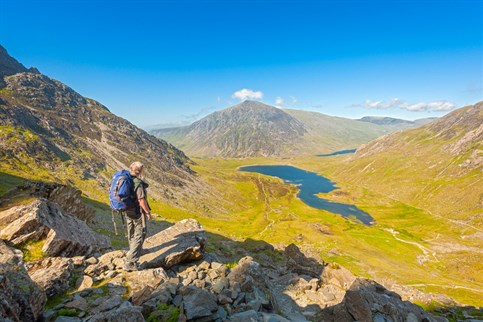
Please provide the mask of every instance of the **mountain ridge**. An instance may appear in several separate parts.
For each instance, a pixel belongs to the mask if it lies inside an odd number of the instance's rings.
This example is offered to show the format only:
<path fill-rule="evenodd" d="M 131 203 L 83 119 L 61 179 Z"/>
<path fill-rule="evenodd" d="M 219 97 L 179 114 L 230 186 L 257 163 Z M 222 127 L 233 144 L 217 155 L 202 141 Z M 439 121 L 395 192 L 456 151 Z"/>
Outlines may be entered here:
<path fill-rule="evenodd" d="M 262 156 L 267 157 L 278 157 L 291 156 L 299 154 L 314 154 L 332 152 L 337 150 L 353 148 L 358 146 L 388 132 L 387 128 L 366 122 L 325 115 L 321 113 L 278 108 L 255 101 L 245 101 L 241 103 L 213 113 L 188 126 L 153 130 L 149 132 L 170 142 L 192 156 L 237 158 Z"/>
<path fill-rule="evenodd" d="M 0 142 L 3 147 L 0 156 L 3 164 L 0 169 L 4 172 L 23 175 L 27 178 L 53 179 L 78 186 L 89 193 L 89 184 L 107 189 L 111 174 L 115 169 L 127 168 L 131 162 L 138 160 L 144 163 L 146 175 L 150 180 L 152 195 L 169 202 L 179 198 L 187 198 L 195 190 L 203 191 L 202 185 L 190 167 L 191 161 L 184 153 L 173 146 L 145 132 L 126 120 L 112 114 L 105 106 L 94 100 L 84 97 L 65 84 L 40 73 L 35 69 L 27 69 L 8 54 L 2 46 L 0 53 L 4 73 L 0 87 Z"/>

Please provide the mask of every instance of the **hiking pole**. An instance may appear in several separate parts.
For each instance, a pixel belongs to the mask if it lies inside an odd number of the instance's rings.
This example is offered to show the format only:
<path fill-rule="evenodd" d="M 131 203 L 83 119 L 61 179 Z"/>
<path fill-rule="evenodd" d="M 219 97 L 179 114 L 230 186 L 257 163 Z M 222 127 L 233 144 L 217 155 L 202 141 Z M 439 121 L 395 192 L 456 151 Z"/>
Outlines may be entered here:
<path fill-rule="evenodd" d="M 146 220 L 146 216 L 143 210 L 142 212 L 142 219 L 143 235 L 143 241 L 146 237 L 147 233 Z"/>
<path fill-rule="evenodd" d="M 125 214 L 125 213 L 126 212 L 122 211 L 117 212 L 120 214 L 122 221 L 122 223 L 123 229 L 126 234 L 125 236 L 129 239 L 129 231 L 127 229 L 126 224 L 127 220 L 124 218 Z"/>
<path fill-rule="evenodd" d="M 115 219 L 114 210 L 112 210 L 112 220 L 114 227 L 115 234 L 116 236 L 118 235 L 117 226 Z"/>

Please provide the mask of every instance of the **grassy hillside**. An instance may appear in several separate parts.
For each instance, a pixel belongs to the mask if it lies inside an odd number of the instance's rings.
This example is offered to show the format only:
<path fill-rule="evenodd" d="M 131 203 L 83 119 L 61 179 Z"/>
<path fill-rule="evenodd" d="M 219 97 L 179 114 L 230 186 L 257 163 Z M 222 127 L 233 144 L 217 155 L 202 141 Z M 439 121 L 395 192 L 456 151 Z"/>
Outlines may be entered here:
<path fill-rule="evenodd" d="M 482 305 L 483 281 L 479 273 L 483 269 L 481 258 L 481 248 L 470 236 L 479 232 L 471 228 L 463 229 L 469 237 L 462 240 L 462 227 L 450 224 L 443 218 L 436 217 L 428 211 L 366 188 L 336 179 L 330 175 L 347 156 L 339 156 L 330 158 L 270 159 L 227 160 L 215 159 L 195 160 L 199 164 L 195 168 L 206 181 L 218 191 L 219 199 L 232 201 L 232 212 L 226 216 L 196 217 L 208 230 L 236 240 L 253 239 L 284 245 L 294 242 L 327 261 L 340 263 L 355 273 L 382 281 L 389 279 L 408 285 L 412 285 L 424 291 L 446 294 L 465 304 Z M 283 184 L 281 180 L 256 174 L 236 171 L 239 166 L 251 164 L 289 164 L 327 175 L 337 182 L 341 188 L 323 196 L 330 200 L 354 204 L 375 218 L 377 224 L 369 227 L 346 220 L 339 216 L 309 207 L 296 198 L 297 188 Z"/>

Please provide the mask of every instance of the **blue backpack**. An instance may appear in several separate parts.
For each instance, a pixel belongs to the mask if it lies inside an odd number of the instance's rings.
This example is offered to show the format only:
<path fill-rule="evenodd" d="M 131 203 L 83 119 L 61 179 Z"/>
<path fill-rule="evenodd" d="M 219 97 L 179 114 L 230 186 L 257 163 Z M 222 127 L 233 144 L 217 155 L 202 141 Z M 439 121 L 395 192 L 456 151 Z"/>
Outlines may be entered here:
<path fill-rule="evenodd" d="M 128 170 L 122 170 L 116 172 L 113 176 L 111 180 L 109 196 L 111 208 L 117 211 L 122 211 L 127 209 L 132 208 L 133 202 L 132 197 L 134 189 L 133 185 L 133 180 Z"/>

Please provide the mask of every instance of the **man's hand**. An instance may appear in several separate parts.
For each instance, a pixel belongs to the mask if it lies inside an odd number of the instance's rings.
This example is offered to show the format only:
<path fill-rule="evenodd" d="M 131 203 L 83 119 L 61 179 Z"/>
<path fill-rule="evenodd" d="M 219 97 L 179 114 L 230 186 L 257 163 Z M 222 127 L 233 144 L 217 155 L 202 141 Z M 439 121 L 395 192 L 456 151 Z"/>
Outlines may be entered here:
<path fill-rule="evenodd" d="M 151 214 L 149 213 L 146 214 L 147 220 L 151 220 L 152 218 Z"/>

